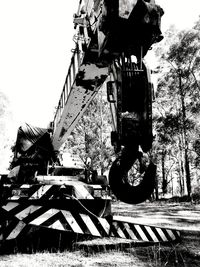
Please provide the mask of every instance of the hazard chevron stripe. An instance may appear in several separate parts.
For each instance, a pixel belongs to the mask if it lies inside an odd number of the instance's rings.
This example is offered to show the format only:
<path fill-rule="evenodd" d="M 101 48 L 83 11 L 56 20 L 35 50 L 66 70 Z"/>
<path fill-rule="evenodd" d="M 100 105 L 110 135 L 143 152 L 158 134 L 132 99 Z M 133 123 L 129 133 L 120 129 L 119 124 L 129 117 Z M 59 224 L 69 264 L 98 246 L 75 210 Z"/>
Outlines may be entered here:
<path fill-rule="evenodd" d="M 14 209 L 15 207 L 19 206 L 19 203 L 17 202 L 9 202 L 5 205 L 1 207 L 7 211 L 10 211 Z"/>
<path fill-rule="evenodd" d="M 29 206 L 15 215 L 19 220 L 22 220 L 28 216 L 36 211 L 41 208 L 41 206 L 31 205 Z"/>
<path fill-rule="evenodd" d="M 52 188 L 54 187 L 51 185 L 43 185 L 35 192 L 33 192 L 35 193 L 28 198 L 30 199 L 40 199 Z"/>
<path fill-rule="evenodd" d="M 73 232 L 83 234 L 83 232 L 80 227 L 76 220 L 75 219 L 72 215 L 71 212 L 63 210 L 62 209 L 62 213 L 68 223 L 71 227 Z"/>
<path fill-rule="evenodd" d="M 132 222 L 126 222 L 126 217 L 123 217 L 125 221 L 118 220 L 114 218 L 112 224 L 113 232 L 116 234 L 114 235 L 123 238 L 139 240 L 149 242 L 167 242 L 174 241 L 180 239 L 180 232 L 174 229 L 170 229 L 154 226 L 150 226 L 138 224 L 136 224 Z"/>
<path fill-rule="evenodd" d="M 84 185 L 78 185 L 78 184 L 74 186 L 75 192 L 75 196 L 79 199 L 94 199 L 87 189 Z"/>
<path fill-rule="evenodd" d="M 175 241 L 180 238 L 180 232 L 176 230 L 146 225 L 136 224 L 127 220 L 123 216 L 123 221 L 115 215 L 113 219 L 100 218 L 94 215 L 60 209 L 44 207 L 35 205 L 22 206 L 15 202 L 10 202 L 2 207 L 7 213 L 12 215 L 10 219 L 11 223 L 10 222 L 5 230 L 0 231 L 0 240 L 2 239 L 2 235 L 7 240 L 14 239 L 18 237 L 27 226 L 35 226 L 48 228 L 63 231 L 71 232 L 99 237 L 109 237 L 109 236 L 133 240 L 136 242 L 140 241 L 149 242 L 168 242 Z"/>
<path fill-rule="evenodd" d="M 101 235 L 94 223 L 90 217 L 91 216 L 89 216 L 85 214 L 80 214 L 80 215 L 84 222 L 87 226 L 92 236 L 101 236 Z"/>
<path fill-rule="evenodd" d="M 6 239 L 9 240 L 17 238 L 17 237 L 25 227 L 26 225 L 23 221 L 19 221 L 18 223 L 12 231 L 7 237 Z"/>
<path fill-rule="evenodd" d="M 40 184 L 35 185 L 31 185 L 25 184 L 16 188 L 10 188 L 12 191 L 14 195 L 8 198 L 10 200 L 14 200 L 14 201 L 18 200 L 22 200 L 24 201 L 25 199 L 30 200 L 34 200 L 39 199 L 46 200 L 54 198 L 56 196 L 60 189 L 70 189 L 74 188 L 71 190 L 76 198 L 79 199 L 93 199 L 95 198 L 91 195 L 90 188 L 92 188 L 96 189 L 96 185 L 92 185 L 92 184 L 87 187 L 84 183 L 80 182 L 71 182 L 71 184 L 61 185 L 48 185 L 50 184 L 44 185 L 38 185 Z M 99 190 L 103 190 L 103 188 L 101 185 L 97 185 Z"/>

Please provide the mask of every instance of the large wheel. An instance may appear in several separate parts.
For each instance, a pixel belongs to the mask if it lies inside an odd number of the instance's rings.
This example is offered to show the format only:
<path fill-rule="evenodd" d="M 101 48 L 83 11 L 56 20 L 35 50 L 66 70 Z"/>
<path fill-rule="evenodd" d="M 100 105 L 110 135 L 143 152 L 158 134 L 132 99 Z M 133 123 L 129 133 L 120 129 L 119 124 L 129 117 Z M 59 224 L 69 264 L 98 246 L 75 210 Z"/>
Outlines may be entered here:
<path fill-rule="evenodd" d="M 141 154 L 137 152 L 133 153 L 131 159 L 129 156 L 126 152 L 121 154 L 113 163 L 110 170 L 109 177 L 109 181 L 112 191 L 117 198 L 122 201 L 131 204 L 137 204 L 143 202 L 150 197 L 153 192 L 155 187 L 156 171 L 156 166 L 151 161 L 148 163 L 143 161 Z"/>

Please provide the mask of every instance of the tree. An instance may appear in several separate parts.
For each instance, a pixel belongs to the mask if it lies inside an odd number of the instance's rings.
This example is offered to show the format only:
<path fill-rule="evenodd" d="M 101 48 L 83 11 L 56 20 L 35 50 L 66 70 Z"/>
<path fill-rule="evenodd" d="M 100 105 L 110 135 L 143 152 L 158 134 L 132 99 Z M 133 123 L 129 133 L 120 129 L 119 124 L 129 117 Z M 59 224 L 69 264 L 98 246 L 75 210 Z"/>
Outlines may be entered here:
<path fill-rule="evenodd" d="M 11 157 L 12 154 L 11 147 L 13 141 L 10 137 L 8 133 L 9 129 L 10 131 L 10 126 L 12 123 L 12 115 L 9 107 L 10 105 L 8 99 L 4 93 L 0 92 L 0 138 L 0 145 L 1 143 L 0 150 L 0 172 L 4 172 L 8 169 L 9 165 L 9 161 Z"/>
<path fill-rule="evenodd" d="M 105 90 L 101 89 L 89 106 L 80 120 L 78 124 L 68 139 L 65 149 L 72 152 L 74 154 L 79 155 L 79 156 L 85 164 L 88 158 L 92 159 L 91 160 L 91 168 L 98 170 L 102 176 L 110 167 L 111 161 L 113 154 L 113 150 L 110 143 L 110 136 L 111 126 L 110 128 L 111 119 L 109 113 L 109 107 L 106 98 L 105 94 Z"/>
<path fill-rule="evenodd" d="M 160 140 L 159 145 L 164 146 L 169 140 L 171 143 L 171 151 L 176 151 L 175 144 L 178 149 L 179 158 L 178 158 L 180 169 L 180 175 L 185 177 L 187 188 L 187 193 L 190 198 L 191 192 L 191 177 L 190 166 L 192 162 L 192 148 L 195 136 L 196 117 L 199 113 L 198 109 L 200 101 L 199 100 L 200 96 L 198 67 L 200 59 L 200 38 L 199 31 L 194 27 L 193 29 L 185 31 L 177 32 L 171 29 L 168 33 L 168 36 L 175 36 L 175 38 L 167 40 L 165 49 L 162 50 L 162 46 L 157 48 L 157 55 L 160 54 L 160 62 L 161 62 L 159 70 L 162 70 L 162 74 L 159 78 L 159 81 L 156 104 L 156 115 L 155 120 L 163 123 L 156 123 L 157 130 Z M 180 186 L 183 186 L 184 180 L 180 178 Z M 180 188 L 181 194 L 184 192 L 183 188 Z"/>

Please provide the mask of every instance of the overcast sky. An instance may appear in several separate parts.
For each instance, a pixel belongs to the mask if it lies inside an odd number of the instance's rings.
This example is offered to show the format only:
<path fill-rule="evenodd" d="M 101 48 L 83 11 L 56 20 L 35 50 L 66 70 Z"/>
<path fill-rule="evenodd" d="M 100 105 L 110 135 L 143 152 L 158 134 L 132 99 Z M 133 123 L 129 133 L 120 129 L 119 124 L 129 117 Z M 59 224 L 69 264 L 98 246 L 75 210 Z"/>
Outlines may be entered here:
<path fill-rule="evenodd" d="M 166 30 L 170 24 L 175 24 L 177 28 L 181 29 L 185 28 L 189 28 L 193 26 L 194 22 L 197 21 L 200 14 L 200 1 L 198 0 L 189 0 L 191 1 L 185 0 L 156 0 L 157 4 L 158 4 L 164 9 L 165 13 L 162 19 L 162 26 L 164 30 Z"/>
<path fill-rule="evenodd" d="M 5 92 L 10 101 L 15 121 L 19 124 L 26 122 L 36 126 L 45 127 L 53 118 L 54 111 L 59 99 L 66 75 L 73 46 L 72 37 L 74 33 L 73 28 L 73 15 L 78 7 L 78 0 L 0 0 L 0 34 L 1 38 L 0 47 L 0 91 Z M 175 24 L 179 28 L 191 27 L 198 18 L 200 11 L 200 0 L 156 0 L 163 7 L 165 14 L 163 17 L 162 29 L 165 31 L 170 24 Z"/>
<path fill-rule="evenodd" d="M 46 127 L 48 123 L 53 119 L 53 113 L 58 101 L 64 82 L 71 56 L 71 49 L 74 45 L 72 39 L 74 33 L 73 28 L 73 15 L 77 9 L 79 0 L 0 0 L 0 34 L 1 38 L 0 47 L 0 90 L 6 93 L 11 102 L 14 115 L 16 120 L 20 123 L 25 121 L 36 126 Z"/>

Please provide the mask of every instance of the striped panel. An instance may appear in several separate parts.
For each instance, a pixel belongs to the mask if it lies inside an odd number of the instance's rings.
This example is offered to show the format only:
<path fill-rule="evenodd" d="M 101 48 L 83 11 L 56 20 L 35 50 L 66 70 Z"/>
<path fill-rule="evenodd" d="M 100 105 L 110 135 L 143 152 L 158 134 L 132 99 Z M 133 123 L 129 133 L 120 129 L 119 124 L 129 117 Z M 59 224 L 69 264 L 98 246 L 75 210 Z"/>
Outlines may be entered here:
<path fill-rule="evenodd" d="M 36 185 L 22 184 L 24 185 L 22 185 L 18 187 L 10 187 L 11 193 L 14 194 L 10 197 L 7 198 L 10 200 L 20 200 L 28 198 L 42 186 L 38 184 Z M 7 185 L 4 186 L 7 187 Z"/>
<path fill-rule="evenodd" d="M 180 238 L 180 232 L 176 230 L 172 229 L 168 229 L 159 227 L 152 226 L 148 226 L 136 224 L 119 220 L 120 221 L 114 220 L 111 227 L 112 231 L 112 235 L 117 237 L 131 239 L 140 241 L 151 242 L 169 242 L 174 241 Z"/>
<path fill-rule="evenodd" d="M 15 200 L 13 201 L 29 199 L 30 200 L 42 199 L 42 200 L 46 199 L 50 199 L 54 198 L 54 195 L 57 199 L 58 195 L 58 193 L 61 188 L 68 188 L 66 189 L 73 188 L 70 193 L 67 194 L 73 195 L 73 193 L 75 197 L 79 199 L 94 199 L 89 190 L 89 187 L 94 187 L 90 185 L 88 188 L 86 185 L 78 183 L 72 182 L 74 183 L 62 185 L 55 185 L 50 184 L 44 185 L 23 185 L 17 188 L 13 189 L 11 189 L 14 195 L 8 198 L 10 200 Z M 100 189 L 102 190 L 102 186 Z M 70 190 L 66 191 L 70 192 Z"/>
<path fill-rule="evenodd" d="M 31 214 L 35 212 L 36 211 L 41 208 L 41 206 L 31 205 L 21 211 L 15 215 L 19 220 L 22 220 L 27 217 Z"/>
<path fill-rule="evenodd" d="M 70 211 L 51 209 L 34 220 L 29 223 L 44 226 L 51 228 L 53 225 L 54 229 L 63 230 L 70 230 L 75 233 L 88 234 L 94 236 L 100 237 L 109 236 L 117 237 L 125 239 L 131 239 L 135 241 L 156 242 L 163 242 L 174 241 L 180 237 L 180 233 L 175 230 L 167 229 L 158 227 L 135 224 L 129 222 L 115 221 L 108 222 L 108 220 L 104 218 L 99 218 L 91 215 L 85 214 L 72 214 Z M 56 224 L 47 225 L 46 223 L 51 217 L 55 216 L 55 220 L 60 220 L 59 212 L 61 212 L 65 219 L 65 222 L 61 221 L 59 222 L 63 225 L 61 228 L 60 223 L 58 228 L 56 228 Z M 56 215 L 57 213 L 58 217 Z"/>
<path fill-rule="evenodd" d="M 22 220 L 26 223 L 30 222 L 31 221 L 47 211 L 48 208 L 46 207 L 35 205 L 30 205 L 28 201 L 24 201 L 24 203 L 21 203 L 9 201 L 9 202 L 2 206 L 2 209 L 0 209 L 0 217 L 4 219 L 1 220 L 2 223 L 7 220 L 7 219 L 12 220 L 15 218 L 17 220 Z"/>
<path fill-rule="evenodd" d="M 54 186 L 50 185 L 43 185 L 32 195 L 31 195 L 29 199 L 31 200 L 34 199 L 40 199 Z"/>
<path fill-rule="evenodd" d="M 14 217 L 10 217 L 12 218 L 4 218 L 4 222 L 2 219 L 1 221 L 0 238 L 0 240 L 4 242 L 6 240 L 10 240 L 18 238 L 18 236 L 24 233 L 24 229 L 26 228 L 27 224 L 22 221 L 20 221 L 16 218 Z M 1 246 L 1 242 L 0 244 Z"/>
<path fill-rule="evenodd" d="M 61 211 L 69 225 L 71 226 L 73 232 L 83 234 L 83 232 L 79 225 L 71 213 L 71 212 L 63 210 Z"/>
<path fill-rule="evenodd" d="M 99 223 L 107 235 L 109 235 L 110 231 L 110 225 L 106 219 L 105 218 L 101 218 L 99 217 L 98 219 Z"/>
<path fill-rule="evenodd" d="M 58 230 L 69 231 L 80 234 L 84 234 L 101 237 L 105 236 L 109 236 L 110 229 L 110 225 L 106 219 L 88 215 L 86 214 L 72 214 L 70 211 L 54 209 L 49 209 L 49 210 L 39 216 L 33 220 L 29 222 L 30 225 L 34 225 L 44 227 L 56 229 Z"/>
<path fill-rule="evenodd" d="M 90 193 L 89 192 L 87 188 L 83 185 L 77 184 L 78 185 L 74 185 L 75 195 L 78 199 L 94 199 Z"/>
<path fill-rule="evenodd" d="M 174 233 L 174 231 L 169 230 L 171 229 L 166 229 L 166 231 L 170 237 L 174 240 L 176 239 L 176 235 L 174 234 L 178 233 L 178 232 Z M 179 233 L 179 237 L 180 237 L 180 233 Z"/>
<path fill-rule="evenodd" d="M 21 196 L 17 194 L 18 195 L 15 195 L 9 198 L 11 200 L 18 200 L 22 197 Z M 24 185 L 24 184 L 20 186 L 19 189 L 25 189 L 30 188 L 30 185 L 26 185 L 28 184 Z M 18 190 L 18 188 L 16 189 L 12 189 L 14 190 Z"/>
<path fill-rule="evenodd" d="M 57 229 L 55 230 L 60 230 L 64 231 L 65 230 L 63 225 L 62 224 L 59 220 L 55 221 L 54 224 L 53 222 L 51 226 L 50 224 L 48 228 Z"/>
<path fill-rule="evenodd" d="M 111 236 L 116 236 L 120 238 L 126 239 L 126 237 L 124 232 L 119 226 L 117 222 L 113 222 L 112 225 L 112 229 L 113 235 Z M 115 228 L 115 233 L 114 231 Z"/>
<path fill-rule="evenodd" d="M 52 217 L 60 211 L 56 209 L 50 209 L 48 210 L 43 214 L 31 221 L 30 224 L 39 226 L 40 225 L 41 225 L 46 221 L 50 219 Z"/>
<path fill-rule="evenodd" d="M 31 204 L 32 205 L 26 205 L 30 202 L 26 201 L 24 204 L 10 201 L 5 205 L 1 207 L 6 211 L 7 211 L 7 215 L 11 221 L 22 221 L 28 225 L 32 225 L 50 228 L 66 231 L 70 231 L 75 233 L 91 235 L 96 236 L 108 236 L 110 231 L 110 225 L 106 219 L 95 216 L 84 214 L 80 214 L 77 212 L 71 212 L 66 210 L 54 209 L 49 208 L 44 206 L 35 205 Z M 17 226 L 13 225 L 9 227 L 13 229 Z"/>
<path fill-rule="evenodd" d="M 130 239 L 136 242 L 169 242 L 174 241 L 180 238 L 180 232 L 175 230 L 152 226 L 135 224 L 129 220 L 125 221 L 125 216 L 124 221 L 115 219 L 108 220 L 105 218 L 101 218 L 88 213 L 86 214 L 73 211 L 63 210 L 34 205 L 27 205 L 27 206 L 14 202 L 8 202 L 7 204 L 1 207 L 8 213 L 9 221 L 5 217 L 5 223 L 0 229 L 0 240 L 4 239 L 8 240 L 17 238 L 19 234 L 23 231 L 26 226 L 36 226 L 49 228 L 64 231 L 71 232 L 99 237 L 117 237 L 125 239 Z"/>
<path fill-rule="evenodd" d="M 131 229 L 128 223 L 124 223 L 125 230 L 126 230 L 131 239 L 136 240 L 137 240 L 137 238 L 134 233 Z"/>
<path fill-rule="evenodd" d="M 139 235 L 141 240 L 145 241 L 149 241 L 147 236 L 146 235 L 144 231 L 140 226 L 141 225 L 135 225 L 135 227 L 134 225 L 135 229 Z"/>
<path fill-rule="evenodd" d="M 89 216 L 85 214 L 81 214 L 80 213 L 81 217 L 88 228 L 88 229 L 90 232 L 92 236 L 101 236 L 101 235 L 96 227 L 94 223 L 90 217 L 91 216 Z"/>
<path fill-rule="evenodd" d="M 159 242 L 159 238 L 157 238 L 157 237 L 152 229 L 153 228 L 149 226 L 145 226 L 147 232 L 148 232 L 152 239 L 152 241 L 157 242 Z"/>
<path fill-rule="evenodd" d="M 25 227 L 26 225 L 23 221 L 19 221 L 16 226 L 15 226 L 7 237 L 6 240 L 9 240 L 17 238 L 17 237 Z"/>
<path fill-rule="evenodd" d="M 19 203 L 15 202 L 8 202 L 7 204 L 2 206 L 3 209 L 7 211 L 10 211 L 14 209 L 15 207 L 19 206 Z"/>

